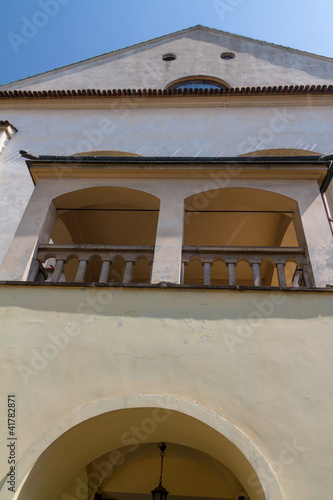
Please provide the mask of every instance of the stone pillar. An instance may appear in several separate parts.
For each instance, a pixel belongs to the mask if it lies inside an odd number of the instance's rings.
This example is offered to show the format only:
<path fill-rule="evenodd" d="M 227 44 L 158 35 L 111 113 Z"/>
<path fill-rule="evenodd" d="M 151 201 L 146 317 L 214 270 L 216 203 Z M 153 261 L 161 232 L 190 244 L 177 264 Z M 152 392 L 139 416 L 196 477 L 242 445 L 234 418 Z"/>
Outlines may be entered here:
<path fill-rule="evenodd" d="M 324 205 L 321 196 L 317 187 L 315 187 L 316 192 L 310 203 L 305 197 L 298 200 L 299 205 L 304 236 L 307 246 L 316 287 L 326 287 L 326 283 L 333 285 L 333 239 Z"/>
<path fill-rule="evenodd" d="M 179 284 L 181 277 L 181 263 L 183 235 L 184 217 L 184 199 L 179 197 L 179 194 L 170 192 L 161 199 L 159 218 L 156 237 L 154 258 L 152 270 L 152 274 L 151 283 L 158 283 L 164 281 Z"/>
<path fill-rule="evenodd" d="M 14 237 L 4 259 L 0 269 L 0 281 L 19 281 L 26 280 L 31 262 L 38 244 L 48 244 L 56 219 L 56 211 L 51 198 L 43 194 L 43 184 L 37 184 L 24 213 Z"/>

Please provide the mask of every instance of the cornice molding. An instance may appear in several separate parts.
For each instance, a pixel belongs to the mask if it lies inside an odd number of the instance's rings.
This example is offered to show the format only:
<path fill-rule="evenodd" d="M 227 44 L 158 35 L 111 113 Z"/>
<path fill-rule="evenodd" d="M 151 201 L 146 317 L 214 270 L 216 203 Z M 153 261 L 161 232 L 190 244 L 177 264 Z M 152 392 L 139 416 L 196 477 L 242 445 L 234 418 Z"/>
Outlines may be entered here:
<path fill-rule="evenodd" d="M 271 161 L 253 162 L 244 161 L 240 159 L 236 162 L 221 161 L 217 158 L 211 162 L 199 161 L 198 157 L 195 162 L 178 160 L 171 162 L 140 157 L 141 162 L 133 161 L 129 158 L 123 159 L 106 159 L 90 161 L 87 157 L 84 161 L 56 160 L 28 160 L 27 163 L 30 173 L 35 184 L 41 179 L 92 178 L 172 178 L 201 179 L 208 178 L 225 180 L 226 179 L 279 179 L 284 180 L 299 179 L 314 180 L 321 184 L 327 174 L 327 166 L 317 161 L 310 162 L 306 161 L 290 162 L 275 160 Z"/>
<path fill-rule="evenodd" d="M 114 109 L 165 108 L 186 108 L 235 107 L 268 107 L 291 106 L 329 106 L 333 105 L 333 93 L 324 93 L 322 94 L 274 95 L 265 94 L 257 95 L 217 95 L 207 96 L 203 95 L 183 96 L 153 97 L 148 96 L 140 97 L 129 96 L 111 97 L 91 97 L 93 96 L 81 97 L 49 98 L 0 98 L 0 109 L 7 109 Z"/>

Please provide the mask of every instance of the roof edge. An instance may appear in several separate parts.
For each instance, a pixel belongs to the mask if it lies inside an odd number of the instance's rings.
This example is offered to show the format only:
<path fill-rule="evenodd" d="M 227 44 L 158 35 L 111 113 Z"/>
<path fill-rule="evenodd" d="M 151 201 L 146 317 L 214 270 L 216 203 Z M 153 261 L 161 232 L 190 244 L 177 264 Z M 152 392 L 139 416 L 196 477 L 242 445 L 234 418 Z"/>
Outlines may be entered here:
<path fill-rule="evenodd" d="M 244 156 L 222 157 L 186 157 L 164 156 L 153 157 L 141 156 L 130 157 L 126 156 L 74 156 L 34 155 L 21 150 L 20 153 L 22 157 L 27 158 L 27 164 L 30 169 L 34 164 L 45 163 L 71 163 L 75 164 L 88 163 L 113 163 L 152 164 L 156 163 L 161 164 L 210 164 L 236 163 L 259 164 L 294 164 L 305 163 L 323 166 L 331 162 L 321 155 L 280 156 Z"/>
<path fill-rule="evenodd" d="M 85 98 L 89 97 L 98 98 L 137 97 L 141 98 L 150 97 L 161 97 L 180 96 L 193 97 L 224 96 L 229 95 L 233 96 L 240 95 L 246 96 L 253 95 L 277 95 L 281 96 L 288 95 L 316 95 L 329 94 L 333 93 L 333 85 L 299 85 L 243 87 L 236 87 L 216 89 L 179 89 L 175 90 L 167 89 L 107 89 L 47 90 L 0 90 L 0 99 L 6 100 L 11 99 L 32 99 Z"/>

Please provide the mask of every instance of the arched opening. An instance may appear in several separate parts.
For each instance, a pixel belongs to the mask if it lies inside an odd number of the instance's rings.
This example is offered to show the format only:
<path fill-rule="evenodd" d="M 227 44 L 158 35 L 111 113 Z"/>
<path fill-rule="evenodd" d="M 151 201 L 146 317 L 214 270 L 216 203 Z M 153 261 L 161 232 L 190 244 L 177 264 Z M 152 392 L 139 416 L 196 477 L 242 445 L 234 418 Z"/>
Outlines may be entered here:
<path fill-rule="evenodd" d="M 154 245 L 159 206 L 159 200 L 154 196 L 144 192 L 132 189 L 120 187 L 95 187 L 68 193 L 59 197 L 54 200 L 57 211 L 57 221 L 52 234 L 52 240 L 56 243 L 128 245 Z M 58 229 L 64 224 L 68 232 L 67 237 Z"/>
<path fill-rule="evenodd" d="M 231 87 L 227 82 L 215 77 L 199 75 L 194 76 L 187 76 L 173 81 L 166 85 L 165 89 L 168 90 L 182 91 L 187 90 L 199 90 L 214 91 L 220 89 L 226 89 Z"/>
<path fill-rule="evenodd" d="M 271 498 L 283 499 L 272 469 L 248 437 L 226 420 L 216 414 L 212 425 L 212 412 L 188 402 L 176 410 L 169 409 L 165 406 L 133 407 L 130 403 L 129 408 L 103 412 L 94 416 L 95 406 L 103 407 L 106 403 L 96 401 L 89 409 L 88 417 L 75 425 L 72 418 L 69 428 L 40 453 L 21 487 L 18 500 L 34 500 L 39 497 L 53 500 L 79 498 L 83 500 L 92 500 L 97 491 L 105 498 L 113 498 L 117 500 L 151 499 L 150 491 L 158 485 L 160 460 L 157 444 L 163 440 L 167 445 L 163 476 L 163 483 L 170 493 L 170 498 L 181 500 L 196 499 L 237 500 L 241 496 L 253 500 L 262 500 L 266 498 L 260 478 L 271 477 L 265 494 L 272 494 Z M 157 403 L 158 396 L 152 396 Z M 38 450 L 38 442 L 33 449 Z"/>
<path fill-rule="evenodd" d="M 143 283 L 149 283 L 150 277 L 150 269 L 153 256 L 160 203 L 158 198 L 145 192 L 127 188 L 117 187 L 95 187 L 68 193 L 59 197 L 54 200 L 57 216 L 50 240 L 51 245 L 45 246 L 39 258 L 47 274 L 46 279 L 53 281 L 80 282 L 127 283 L 132 282 Z"/>
<path fill-rule="evenodd" d="M 298 286 L 302 280 L 294 280 L 296 265 L 292 264 L 290 259 L 295 255 L 299 256 L 299 268 L 306 264 L 305 243 L 297 204 L 294 200 L 279 194 L 263 190 L 247 188 L 227 188 L 198 193 L 185 200 L 185 216 L 183 246 L 184 284 L 256 286 Z"/>
<path fill-rule="evenodd" d="M 253 285 L 253 278 L 251 266 L 249 259 L 245 258 L 239 258 L 235 267 L 235 269 L 236 283 L 245 286 L 249 286 Z M 263 275 L 262 271 L 260 275 L 262 281 L 262 273 Z"/>
<path fill-rule="evenodd" d="M 183 282 L 187 284 L 195 284 L 200 285 L 204 284 L 204 271 L 202 263 L 200 258 L 196 256 L 192 256 L 194 257 L 189 258 L 188 262 L 186 262 L 184 269 L 184 277 Z"/>

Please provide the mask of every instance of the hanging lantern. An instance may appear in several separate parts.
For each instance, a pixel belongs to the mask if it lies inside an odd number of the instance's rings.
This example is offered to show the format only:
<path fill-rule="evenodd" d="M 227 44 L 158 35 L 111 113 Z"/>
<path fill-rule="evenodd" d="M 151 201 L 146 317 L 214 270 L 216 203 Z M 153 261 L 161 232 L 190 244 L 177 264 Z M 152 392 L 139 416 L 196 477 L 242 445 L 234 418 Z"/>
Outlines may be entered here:
<path fill-rule="evenodd" d="M 158 445 L 158 447 L 160 450 L 161 462 L 161 466 L 159 484 L 155 489 L 151 491 L 152 495 L 152 500 L 167 500 L 167 496 L 169 492 L 162 486 L 163 465 L 163 459 L 165 454 L 166 444 L 163 442 Z"/>

